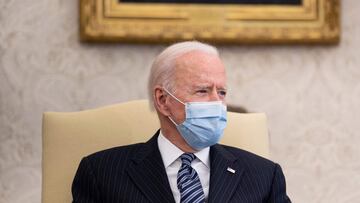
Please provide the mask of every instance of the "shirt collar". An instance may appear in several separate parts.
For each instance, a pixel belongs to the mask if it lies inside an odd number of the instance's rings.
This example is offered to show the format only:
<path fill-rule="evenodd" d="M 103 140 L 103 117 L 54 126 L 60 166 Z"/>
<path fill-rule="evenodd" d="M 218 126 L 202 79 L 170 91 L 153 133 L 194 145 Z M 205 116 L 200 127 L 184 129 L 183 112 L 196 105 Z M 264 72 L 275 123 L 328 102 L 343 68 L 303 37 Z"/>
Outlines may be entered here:
<path fill-rule="evenodd" d="M 162 134 L 161 129 L 158 138 L 158 145 L 160 153 L 162 157 L 165 168 L 169 166 L 181 156 L 184 152 L 172 143 Z M 209 153 L 210 148 L 208 147 L 194 153 L 195 156 L 204 164 L 209 168 L 210 168 L 210 164 Z"/>

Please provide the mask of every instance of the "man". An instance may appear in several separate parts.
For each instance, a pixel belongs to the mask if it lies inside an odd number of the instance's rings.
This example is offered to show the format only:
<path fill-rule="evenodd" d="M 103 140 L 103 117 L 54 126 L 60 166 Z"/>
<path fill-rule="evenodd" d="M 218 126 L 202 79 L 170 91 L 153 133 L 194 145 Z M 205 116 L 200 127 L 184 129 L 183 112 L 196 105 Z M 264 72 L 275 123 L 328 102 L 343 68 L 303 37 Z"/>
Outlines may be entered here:
<path fill-rule="evenodd" d="M 164 50 L 155 60 L 152 66 L 148 84 L 150 99 L 158 115 L 161 128 L 148 142 L 114 148 L 95 153 L 84 158 L 81 162 L 73 182 L 72 190 L 74 202 L 195 202 L 213 202 L 217 203 L 232 202 L 247 202 L 251 203 L 264 202 L 284 203 L 290 201 L 286 194 L 285 178 L 279 165 L 256 155 L 236 148 L 216 144 L 220 139 L 226 124 L 226 108 L 225 103 L 226 91 L 226 82 L 225 69 L 215 48 L 209 45 L 197 42 L 181 42 L 173 45 Z"/>

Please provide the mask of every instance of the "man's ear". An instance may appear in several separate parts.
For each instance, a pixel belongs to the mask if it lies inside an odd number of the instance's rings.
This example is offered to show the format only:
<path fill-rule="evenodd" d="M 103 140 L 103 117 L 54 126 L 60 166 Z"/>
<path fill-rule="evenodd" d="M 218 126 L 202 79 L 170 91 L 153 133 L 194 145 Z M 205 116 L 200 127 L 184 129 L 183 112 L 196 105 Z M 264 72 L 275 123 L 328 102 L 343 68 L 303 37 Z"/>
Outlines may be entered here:
<path fill-rule="evenodd" d="M 169 110 L 167 101 L 168 95 L 163 89 L 162 87 L 158 86 L 157 85 L 154 89 L 154 103 L 156 108 L 161 114 L 165 116 L 169 116 L 170 114 L 170 110 Z"/>

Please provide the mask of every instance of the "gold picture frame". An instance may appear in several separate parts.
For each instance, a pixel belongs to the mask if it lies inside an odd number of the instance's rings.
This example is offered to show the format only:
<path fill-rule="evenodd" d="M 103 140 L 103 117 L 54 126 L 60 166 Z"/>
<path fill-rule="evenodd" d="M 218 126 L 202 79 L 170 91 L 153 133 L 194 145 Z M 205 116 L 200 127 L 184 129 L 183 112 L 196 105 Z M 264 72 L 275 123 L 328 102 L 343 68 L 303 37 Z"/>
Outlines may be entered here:
<path fill-rule="evenodd" d="M 340 24 L 339 20 L 340 0 L 302 0 L 302 5 L 292 5 L 218 4 L 202 4 L 146 3 L 122 3 L 117 0 L 80 0 L 80 37 L 82 41 L 100 41 L 154 43 L 173 42 L 193 39 L 215 43 L 246 44 L 318 43 L 323 44 L 334 44 L 339 42 L 340 36 Z"/>

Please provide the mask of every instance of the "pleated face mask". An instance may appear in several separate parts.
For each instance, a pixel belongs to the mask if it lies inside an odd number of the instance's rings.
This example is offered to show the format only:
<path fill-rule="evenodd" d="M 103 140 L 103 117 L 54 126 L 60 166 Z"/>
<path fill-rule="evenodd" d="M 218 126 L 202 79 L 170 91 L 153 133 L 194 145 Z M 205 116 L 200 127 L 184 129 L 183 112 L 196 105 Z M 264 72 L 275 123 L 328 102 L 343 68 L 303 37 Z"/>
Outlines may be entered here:
<path fill-rule="evenodd" d="M 168 91 L 164 89 L 166 92 L 176 100 L 184 105 L 185 105 L 185 119 L 183 123 L 177 124 L 170 116 L 168 117 L 174 124 L 181 135 L 185 140 L 189 146 L 196 150 L 200 150 L 218 143 L 222 136 L 227 122 L 227 112 L 226 107 L 221 101 L 201 102 L 187 102 L 185 103 L 181 101 Z"/>

